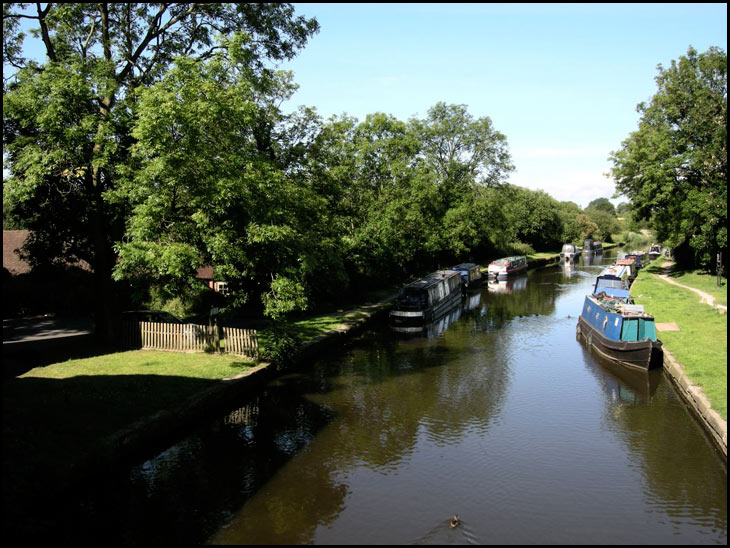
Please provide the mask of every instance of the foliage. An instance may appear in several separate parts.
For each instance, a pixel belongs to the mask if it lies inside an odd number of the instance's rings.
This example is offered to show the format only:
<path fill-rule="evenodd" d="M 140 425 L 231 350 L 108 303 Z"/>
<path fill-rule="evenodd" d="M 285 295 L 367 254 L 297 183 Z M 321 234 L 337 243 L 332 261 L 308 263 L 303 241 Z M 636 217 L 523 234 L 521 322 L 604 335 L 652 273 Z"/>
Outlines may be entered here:
<path fill-rule="evenodd" d="M 296 18 L 288 4 L 69 4 L 49 5 L 35 15 L 49 60 L 40 66 L 22 60 L 15 7 L 8 7 L 6 60 L 20 67 L 4 96 L 5 141 L 12 176 L 4 185 L 4 212 L 34 231 L 28 251 L 34 262 L 88 261 L 97 276 L 98 302 L 107 303 L 114 282 L 136 306 L 145 303 L 189 314 L 192 307 L 209 305 L 196 274 L 200 267 L 213 266 L 216 278 L 227 283 L 229 294 L 222 313 L 228 317 L 247 311 L 282 320 L 350 296 L 347 292 L 390 283 L 461 260 L 488 260 L 503 253 L 557 250 L 565 240 L 579 242 L 586 234 L 602 238 L 614 231 L 604 197 L 584 212 L 574 203 L 559 203 L 543 192 L 512 186 L 505 182 L 513 167 L 506 139 L 487 117 L 474 118 L 465 106 L 437 102 L 424 117 L 402 121 L 383 113 L 370 114 L 361 122 L 345 115 L 324 121 L 309 107 L 285 116 L 278 107 L 297 90 L 290 73 L 268 69 L 266 61 L 290 58 L 317 29 L 316 21 Z M 212 27 L 226 31 L 218 38 L 209 33 Z"/>
<path fill-rule="evenodd" d="M 615 215 L 604 209 L 596 208 L 592 208 L 589 206 L 584 212 L 597 227 L 590 236 L 602 241 L 611 241 L 611 235 L 618 233 L 620 229 L 620 225 Z"/>
<path fill-rule="evenodd" d="M 616 216 L 616 210 L 615 208 L 608 198 L 603 197 L 594 200 L 590 202 L 586 208 L 586 210 L 595 210 L 602 211 L 611 215 Z"/>
<path fill-rule="evenodd" d="M 97 330 L 106 341 L 112 340 L 114 289 L 110 274 L 116 263 L 113 245 L 122 239 L 130 205 L 125 199 L 130 193 L 117 193 L 119 181 L 134 169 L 131 158 L 136 92 L 159 81 L 181 54 L 205 60 L 216 54 L 225 55 L 250 82 L 267 84 L 271 72 L 265 62 L 292 58 L 318 28 L 317 21 L 294 16 L 291 4 L 152 3 L 56 4 L 37 4 L 35 11 L 26 4 L 4 4 L 4 61 L 18 69 L 3 87 L 4 145 L 10 176 L 2 185 L 12 208 L 34 234 L 35 241 L 28 246 L 34 260 L 61 261 L 71 254 L 89 262 L 96 276 Z M 160 251 L 170 255 L 165 262 L 171 276 L 198 259 L 192 249 L 179 242 L 169 249 L 137 248 L 139 255 Z M 46 62 L 42 64 L 22 58 L 22 35 L 18 21 L 22 18 L 35 21 L 34 37 L 45 47 Z"/>
<path fill-rule="evenodd" d="M 658 67 L 659 74 L 656 78 L 658 90 L 648 104 L 641 103 L 637 109 L 641 116 L 639 128 L 624 141 L 621 149 L 612 153 L 612 173 L 618 191 L 632 199 L 632 207 L 639 217 L 649 220 L 659 239 L 676 246 L 686 241 L 693 250 L 695 264 L 712 267 L 717 251 L 727 251 L 727 148 L 727 59 L 724 51 L 714 47 L 701 54 L 692 48 L 668 68 Z"/>

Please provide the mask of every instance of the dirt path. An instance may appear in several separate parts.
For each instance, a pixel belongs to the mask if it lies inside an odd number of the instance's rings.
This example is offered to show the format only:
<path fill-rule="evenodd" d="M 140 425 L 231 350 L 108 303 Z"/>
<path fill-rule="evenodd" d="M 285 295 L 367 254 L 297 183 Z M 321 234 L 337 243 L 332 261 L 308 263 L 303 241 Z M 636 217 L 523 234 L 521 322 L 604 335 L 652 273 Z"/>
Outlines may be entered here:
<path fill-rule="evenodd" d="M 719 305 L 715 303 L 715 298 L 711 295 L 705 292 L 695 288 L 681 284 L 674 280 L 665 274 L 655 274 L 655 276 L 670 284 L 690 290 L 700 295 L 701 299 L 700 304 L 707 304 L 712 307 L 717 309 L 722 313 L 726 313 L 727 307 L 723 305 Z M 672 264 L 672 263 L 667 262 L 662 265 L 667 271 Z"/>

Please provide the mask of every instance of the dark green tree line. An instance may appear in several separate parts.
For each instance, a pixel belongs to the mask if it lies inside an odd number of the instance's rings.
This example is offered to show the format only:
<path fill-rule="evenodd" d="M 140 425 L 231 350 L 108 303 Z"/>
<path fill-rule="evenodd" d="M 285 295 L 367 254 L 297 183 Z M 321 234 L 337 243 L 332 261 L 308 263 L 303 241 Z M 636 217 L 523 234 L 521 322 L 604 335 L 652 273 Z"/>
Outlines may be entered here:
<path fill-rule="evenodd" d="M 610 157 L 614 165 L 612 173 L 618 191 L 631 199 L 633 212 L 638 218 L 648 220 L 660 239 L 680 250 L 687 249 L 691 253 L 677 253 L 676 257 L 688 265 L 713 267 L 716 254 L 721 251 L 726 255 L 727 249 L 727 57 L 723 50 L 714 47 L 701 54 L 691 47 L 686 54 L 666 68 L 659 66 L 656 81 L 658 90 L 648 103 L 638 105 L 637 110 L 641 115 L 639 126 Z"/>
<path fill-rule="evenodd" d="M 342 293 L 467 260 L 486 260 L 502 254 L 559 249 L 561 243 L 612 232 L 592 216 L 609 215 L 598 206 L 583 211 L 575 204 L 557 202 L 546 194 L 506 183 L 513 168 L 505 136 L 495 129 L 489 117 L 474 118 L 465 105 L 435 104 L 424 117 L 402 121 L 383 113 L 371 114 L 362 122 L 344 115 L 323 121 L 311 107 L 286 115 L 278 107 L 297 90 L 290 73 L 272 70 L 267 63 L 292 57 L 317 30 L 317 22 L 296 17 L 288 4 L 49 4 L 29 12 L 4 3 L 5 63 L 19 68 L 4 88 L 4 143 L 11 175 L 4 183 L 4 210 L 31 230 L 30 256 L 36 263 L 82 259 L 91 265 L 97 281 L 97 324 L 105 338 L 111 338 L 115 288 L 129 284 L 163 300 L 200 293 L 197 268 L 210 265 L 230 289 L 229 310 L 251 305 L 274 319 L 332 302 Z M 36 23 L 48 58 L 42 63 L 21 59 L 19 20 L 27 16 Z"/>

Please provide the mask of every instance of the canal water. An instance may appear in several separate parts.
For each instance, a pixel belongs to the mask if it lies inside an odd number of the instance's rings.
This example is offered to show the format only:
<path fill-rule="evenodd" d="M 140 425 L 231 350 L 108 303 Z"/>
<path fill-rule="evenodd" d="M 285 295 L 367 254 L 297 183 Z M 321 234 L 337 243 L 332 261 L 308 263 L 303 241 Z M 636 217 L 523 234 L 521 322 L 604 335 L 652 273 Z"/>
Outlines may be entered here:
<path fill-rule="evenodd" d="M 421 332 L 406 334 L 393 331 L 386 322 L 374 326 L 350 346 L 271 382 L 256 398 L 246 400 L 160 454 L 99 486 L 100 495 L 89 503 L 94 515 L 92 529 L 117 532 L 119 543 L 320 544 L 727 544 L 727 464 L 660 371 L 634 375 L 601 361 L 575 339 L 577 315 L 598 271 L 615 257 L 607 253 L 572 267 L 555 266 L 538 269 L 506 282 L 488 283 L 445 319 Z M 460 519 L 456 528 L 449 525 L 455 515 Z"/>

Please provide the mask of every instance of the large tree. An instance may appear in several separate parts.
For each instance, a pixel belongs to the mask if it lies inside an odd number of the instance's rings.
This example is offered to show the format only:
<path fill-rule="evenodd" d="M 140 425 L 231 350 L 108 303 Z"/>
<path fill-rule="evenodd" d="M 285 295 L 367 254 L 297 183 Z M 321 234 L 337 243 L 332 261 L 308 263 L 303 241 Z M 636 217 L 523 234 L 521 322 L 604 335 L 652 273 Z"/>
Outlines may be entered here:
<path fill-rule="evenodd" d="M 691 48 L 668 68 L 658 67 L 657 92 L 648 104 L 642 103 L 636 108 L 641 115 L 638 129 L 622 143 L 622 148 L 610 155 L 614 165 L 612 172 L 618 192 L 630 198 L 635 216 L 651 221 L 659 239 L 675 246 L 686 244 L 694 251 L 691 258 L 697 265 L 713 266 L 715 254 L 727 249 L 727 57 L 723 50 L 714 47 L 701 54 Z"/>
<path fill-rule="evenodd" d="M 112 246 L 121 239 L 129 206 L 115 191 L 124 170 L 129 168 L 136 90 L 158 82 L 181 54 L 203 60 L 223 51 L 251 81 L 269 76 L 268 62 L 292 58 L 318 28 L 317 21 L 295 16 L 291 4 L 203 3 L 38 3 L 33 10 L 28 4 L 3 4 L 3 63 L 16 69 L 11 80 L 4 76 L 3 95 L 4 128 L 3 139 L 11 177 L 4 181 L 4 198 L 27 219 L 27 226 L 54 259 L 69 253 L 88 260 L 96 277 L 97 333 L 105 340 L 112 339 L 113 293 L 111 274 L 117 259 Z M 33 25 L 33 36 L 46 52 L 44 62 L 23 58 L 21 20 Z"/>

